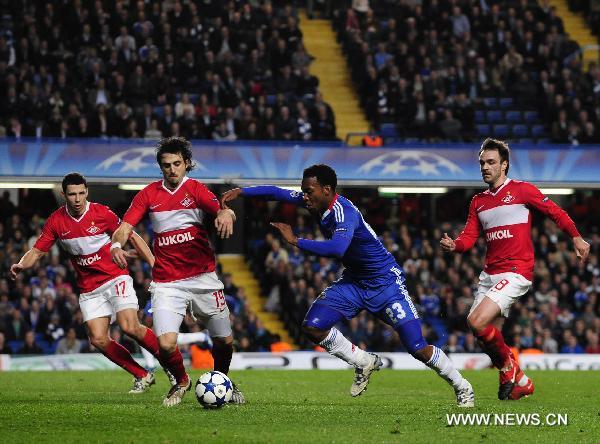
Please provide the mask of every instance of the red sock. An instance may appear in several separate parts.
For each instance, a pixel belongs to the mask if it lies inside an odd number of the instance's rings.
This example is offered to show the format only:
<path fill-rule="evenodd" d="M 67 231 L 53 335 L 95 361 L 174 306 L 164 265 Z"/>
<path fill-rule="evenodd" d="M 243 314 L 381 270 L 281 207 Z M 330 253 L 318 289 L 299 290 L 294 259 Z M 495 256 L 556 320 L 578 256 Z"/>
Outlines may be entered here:
<path fill-rule="evenodd" d="M 113 362 L 127 371 L 137 378 L 145 377 L 148 372 L 135 361 L 127 349 L 115 341 L 111 339 L 111 341 L 103 352 L 104 355 Z"/>
<path fill-rule="evenodd" d="M 502 333 L 497 328 L 490 324 L 483 330 L 476 335 L 477 338 L 483 346 L 484 350 L 490 357 L 494 366 L 499 369 L 501 369 L 506 366 L 510 359 L 510 349 L 505 342 Z"/>
<path fill-rule="evenodd" d="M 163 361 L 165 367 L 172 373 L 176 380 L 178 384 L 187 381 L 188 377 L 183 362 L 183 358 L 180 351 L 178 346 L 173 353 L 169 354 L 162 350 L 160 351 L 161 357 L 161 361 Z"/>

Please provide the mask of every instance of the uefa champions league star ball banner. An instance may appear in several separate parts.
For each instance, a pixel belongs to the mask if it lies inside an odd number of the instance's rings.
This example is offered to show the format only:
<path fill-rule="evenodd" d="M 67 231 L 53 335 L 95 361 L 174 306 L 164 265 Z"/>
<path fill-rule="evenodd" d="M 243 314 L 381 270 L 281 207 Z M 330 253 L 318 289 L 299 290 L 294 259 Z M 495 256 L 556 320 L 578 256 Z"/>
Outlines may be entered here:
<path fill-rule="evenodd" d="M 346 147 L 333 144 L 301 144 L 233 142 L 223 143 L 204 141 L 193 141 L 193 151 L 197 167 L 190 176 L 209 182 L 228 180 L 240 183 L 272 181 L 297 182 L 304 168 L 315 163 L 325 163 L 335 167 L 341 182 L 376 185 L 413 182 L 439 184 L 481 184 L 481 179 L 477 157 L 478 144 L 405 145 L 381 148 Z M 0 177 L 26 179 L 59 178 L 72 171 L 79 171 L 91 179 L 106 180 L 150 180 L 159 176 L 155 155 L 155 141 L 68 139 L 52 142 L 28 140 L 0 142 Z M 510 169 L 510 177 L 537 183 L 582 185 L 600 183 L 600 146 L 571 147 L 567 146 L 513 145 Z"/>
<path fill-rule="evenodd" d="M 303 370 L 317 369 L 322 370 L 338 370 L 351 368 L 346 363 L 323 352 L 308 352 L 267 353 L 234 353 L 231 365 L 232 370 L 258 369 Z M 100 354 L 72 354 L 65 355 L 17 356 L 0 355 L 0 371 L 40 371 L 63 370 L 107 370 L 120 368 Z M 600 355 L 586 354 L 538 354 L 534 355 L 523 355 L 519 357 L 522 368 L 528 370 L 600 370 Z M 379 353 L 385 368 L 400 370 L 424 370 L 428 368 L 407 353 Z M 484 354 L 457 353 L 449 355 L 457 369 L 483 369 L 491 366 L 490 358 Z M 139 364 L 144 365 L 143 359 L 137 358 Z M 188 368 L 189 362 L 184 362 Z"/>

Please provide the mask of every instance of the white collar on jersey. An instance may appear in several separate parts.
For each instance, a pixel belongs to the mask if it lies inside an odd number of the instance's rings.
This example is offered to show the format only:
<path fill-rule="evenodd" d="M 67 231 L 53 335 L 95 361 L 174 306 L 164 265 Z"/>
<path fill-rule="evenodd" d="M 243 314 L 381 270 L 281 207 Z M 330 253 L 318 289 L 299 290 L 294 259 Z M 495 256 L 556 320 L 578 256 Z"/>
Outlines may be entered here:
<path fill-rule="evenodd" d="M 178 191 L 185 182 L 189 179 L 188 176 L 184 176 L 183 180 L 181 182 L 177 187 L 176 189 L 172 191 L 165 186 L 164 179 L 161 182 L 162 187 L 168 192 L 173 195 Z"/>
<path fill-rule="evenodd" d="M 507 177 L 505 181 L 495 192 L 490 192 L 492 191 L 488 190 L 489 192 L 492 196 L 496 196 L 511 180 L 511 179 Z"/>
<path fill-rule="evenodd" d="M 80 222 L 86 214 L 88 211 L 90 206 L 90 202 L 88 201 L 87 200 L 85 210 L 79 218 L 76 218 L 71 215 L 66 204 L 65 203 L 65 208 L 67 215 L 77 222 Z"/>
<path fill-rule="evenodd" d="M 334 198 L 329 207 L 323 214 L 321 220 L 324 220 L 331 212 L 334 206 L 335 205 L 336 205 L 338 201 L 339 195 L 336 193 Z"/>

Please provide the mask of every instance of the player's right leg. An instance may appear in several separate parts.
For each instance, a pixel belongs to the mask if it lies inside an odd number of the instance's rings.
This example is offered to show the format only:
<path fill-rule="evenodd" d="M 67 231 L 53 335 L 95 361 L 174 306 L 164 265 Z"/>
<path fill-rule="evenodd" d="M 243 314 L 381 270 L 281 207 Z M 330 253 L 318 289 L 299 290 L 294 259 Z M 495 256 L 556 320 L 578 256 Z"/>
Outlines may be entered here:
<path fill-rule="evenodd" d="M 187 302 L 187 296 L 186 292 L 170 283 L 154 283 L 152 287 L 153 327 L 159 343 L 161 363 L 175 377 L 176 383 L 171 388 L 163 401 L 163 406 L 170 407 L 177 405 L 181 402 L 185 394 L 191 387 L 191 380 L 185 369 L 182 356 L 177 344 L 178 333 L 186 312 Z"/>
<path fill-rule="evenodd" d="M 154 382 L 154 378 L 153 373 L 148 371 L 139 365 L 133 358 L 127 349 L 112 339 L 109 335 L 110 317 L 105 316 L 86 320 L 86 324 L 91 344 L 99 350 L 110 360 L 134 376 L 134 386 L 130 393 L 141 393 L 147 390 Z"/>
<path fill-rule="evenodd" d="M 345 283 L 342 279 L 328 288 L 312 305 L 306 315 L 302 325 L 304 333 L 315 343 L 324 348 L 328 353 L 341 359 L 355 367 L 355 377 L 350 392 L 353 397 L 359 396 L 366 389 L 373 372 L 379 370 L 382 366 L 382 361 L 377 355 L 364 351 L 347 339 L 335 326 L 339 322 L 345 318 L 350 319 L 358 314 L 360 308 L 348 300 L 341 292 L 350 293 L 355 289 L 350 288 L 351 284 Z"/>

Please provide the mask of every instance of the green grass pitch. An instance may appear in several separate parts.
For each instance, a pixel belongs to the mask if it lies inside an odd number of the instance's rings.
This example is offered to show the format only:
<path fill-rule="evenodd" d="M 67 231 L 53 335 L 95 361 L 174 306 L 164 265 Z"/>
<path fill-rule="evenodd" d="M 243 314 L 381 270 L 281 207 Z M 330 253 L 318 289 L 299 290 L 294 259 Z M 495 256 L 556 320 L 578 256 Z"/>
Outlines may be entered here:
<path fill-rule="evenodd" d="M 233 372 L 232 377 L 244 391 L 248 404 L 241 406 L 228 406 L 219 410 L 205 410 L 197 402 L 192 390 L 179 407 L 164 409 L 160 403 L 169 386 L 163 373 L 157 375 L 157 384 L 143 395 L 127 395 L 132 379 L 122 371 L 86 372 L 0 372 L 0 442 L 105 443 L 246 443 L 423 443 L 470 442 L 509 443 L 600 442 L 600 372 L 532 371 L 528 373 L 536 383 L 536 393 L 532 397 L 513 402 L 496 400 L 497 372 L 490 370 L 464 372 L 476 390 L 476 408 L 467 410 L 457 408 L 452 390 L 432 372 L 383 370 L 373 375 L 369 388 L 361 397 L 351 398 L 348 391 L 354 374 L 350 371 L 282 371 L 250 370 Z M 472 413 L 538 413 L 543 419 L 549 413 L 568 414 L 568 426 L 447 426 L 446 414 L 467 412 Z M 193 372 L 194 380 L 202 373 Z"/>

